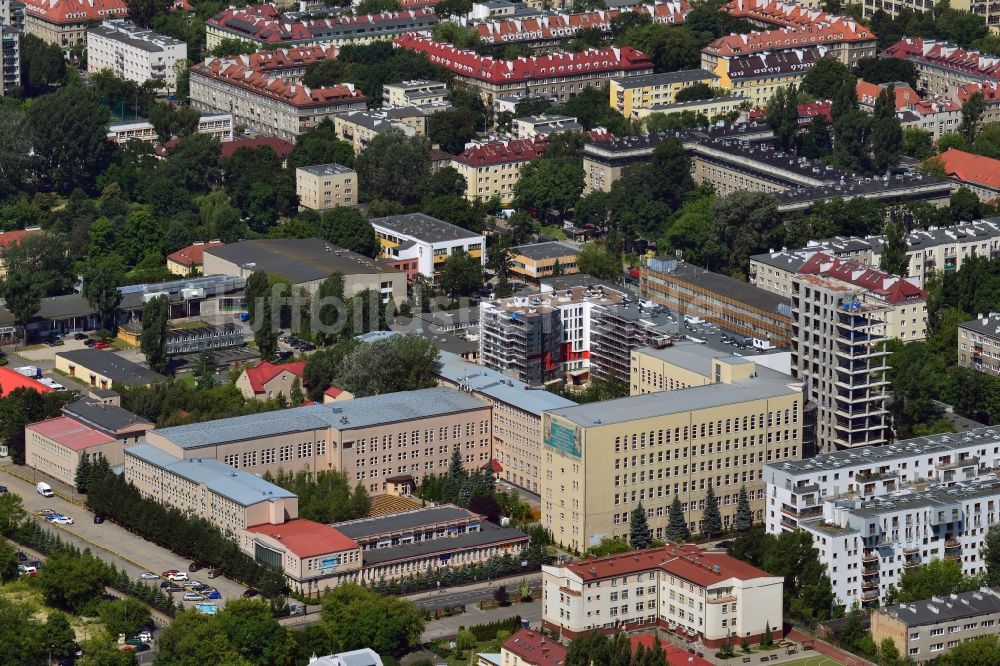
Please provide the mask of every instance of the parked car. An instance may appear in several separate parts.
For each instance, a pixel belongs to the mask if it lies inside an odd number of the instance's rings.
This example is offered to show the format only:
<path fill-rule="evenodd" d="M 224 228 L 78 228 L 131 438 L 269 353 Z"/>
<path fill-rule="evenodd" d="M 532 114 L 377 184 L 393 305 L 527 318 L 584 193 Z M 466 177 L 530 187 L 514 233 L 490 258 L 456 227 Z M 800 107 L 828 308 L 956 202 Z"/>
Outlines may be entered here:
<path fill-rule="evenodd" d="M 84 341 L 84 344 L 88 347 L 94 347 L 94 346 L 97 342 L 97 341 L 91 338 L 89 338 Z"/>
<path fill-rule="evenodd" d="M 196 572 L 204 568 L 204 565 L 201 563 L 196 561 L 189 564 L 189 572 Z"/>
<path fill-rule="evenodd" d="M 179 570 L 175 569 L 170 569 L 162 572 L 161 574 L 163 577 L 167 577 L 171 574 L 174 574 L 179 572 Z"/>
<path fill-rule="evenodd" d="M 140 580 L 156 580 L 160 578 L 158 574 L 151 572 L 142 572 L 139 577 Z"/>
<path fill-rule="evenodd" d="M 188 592 L 183 595 L 183 601 L 201 601 L 205 599 L 202 595 L 195 592 Z"/>
<path fill-rule="evenodd" d="M 212 569 L 207 574 L 208 579 L 213 579 L 220 575 L 216 570 Z"/>
<path fill-rule="evenodd" d="M 95 514 L 93 518 L 93 522 L 96 524 L 101 524 L 105 521 L 105 517 L 101 514 Z"/>
<path fill-rule="evenodd" d="M 191 590 L 200 591 L 209 587 L 201 582 L 196 580 L 192 580 L 183 583 L 184 587 Z"/>
<path fill-rule="evenodd" d="M 8 492 L 8 488 L 5 486 L 0 485 L 0 494 L 6 493 Z"/>
<path fill-rule="evenodd" d="M 110 347 L 110 344 L 106 342 L 102 341 L 98 341 L 91 345 L 94 349 L 106 349 Z"/>
<path fill-rule="evenodd" d="M 21 564 L 23 565 L 18 565 L 18 571 L 19 575 L 36 576 L 38 571 L 37 567 L 29 565 L 25 565 Z"/>
<path fill-rule="evenodd" d="M 167 587 L 162 589 L 168 592 L 181 592 L 185 589 L 174 583 L 170 583 Z"/>
<path fill-rule="evenodd" d="M 189 580 L 187 573 L 183 572 L 177 572 L 171 574 L 167 576 L 168 579 L 175 582 L 181 582 Z"/>
<path fill-rule="evenodd" d="M 62 514 L 53 512 L 44 516 L 46 520 L 53 521 L 59 518 L 61 518 L 66 517 Z"/>
<path fill-rule="evenodd" d="M 37 512 L 36 515 L 43 517 L 47 516 L 54 513 L 54 511 L 50 509 L 44 509 Z"/>
<path fill-rule="evenodd" d="M 252 588 L 248 588 L 243 594 L 243 598 L 251 598 L 259 596 L 259 592 Z"/>
<path fill-rule="evenodd" d="M 138 633 L 137 636 L 142 642 L 146 643 L 150 643 L 152 640 L 152 632 L 145 630 Z"/>
<path fill-rule="evenodd" d="M 211 589 L 203 592 L 206 599 L 213 600 L 221 599 L 222 597 L 221 593 L 217 590 Z"/>
<path fill-rule="evenodd" d="M 167 580 L 160 582 L 160 587 L 161 589 L 165 589 L 170 587 L 174 585 L 171 581 Z"/>
<path fill-rule="evenodd" d="M 66 343 L 60 338 L 54 338 L 49 340 L 48 345 L 51 347 L 62 346 Z"/>
<path fill-rule="evenodd" d="M 51 521 L 55 524 L 62 525 L 73 525 L 75 521 L 71 518 L 66 516 L 61 516 Z"/>
<path fill-rule="evenodd" d="M 22 551 L 18 550 L 17 553 L 17 558 L 19 562 L 22 562 L 27 561 L 28 557 L 27 554 Z"/>
<path fill-rule="evenodd" d="M 74 334 L 74 339 L 77 340 L 87 340 L 88 336 L 84 333 L 80 332 L 78 332 Z"/>

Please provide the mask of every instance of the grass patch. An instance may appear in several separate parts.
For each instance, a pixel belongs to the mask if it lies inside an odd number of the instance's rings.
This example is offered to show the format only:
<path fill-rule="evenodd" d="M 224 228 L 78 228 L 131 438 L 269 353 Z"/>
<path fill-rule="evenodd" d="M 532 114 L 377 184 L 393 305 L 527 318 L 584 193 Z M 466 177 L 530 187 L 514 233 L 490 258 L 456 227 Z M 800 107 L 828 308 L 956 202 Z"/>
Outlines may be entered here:
<path fill-rule="evenodd" d="M 206 322 L 198 320 L 194 320 L 196 321 L 184 322 L 179 324 L 171 325 L 171 330 L 186 330 L 205 327 L 210 326 Z"/>
<path fill-rule="evenodd" d="M 844 666 L 843 662 L 825 655 L 814 655 L 799 660 L 787 662 L 783 662 L 781 666 Z M 734 660 L 728 660 L 731 664 Z"/>
<path fill-rule="evenodd" d="M 119 338 L 116 337 L 109 340 L 108 343 L 110 346 L 119 351 L 126 351 L 135 349 L 139 348 Z"/>
<path fill-rule="evenodd" d="M 8 601 L 28 605 L 32 612 L 32 618 L 39 624 L 44 624 L 50 612 L 57 610 L 44 604 L 42 593 L 30 580 L 23 577 L 0 586 L 0 597 Z M 87 640 L 103 630 L 103 624 L 93 618 L 84 618 L 64 613 L 76 635 L 76 641 L 81 642 Z"/>
<path fill-rule="evenodd" d="M 547 225 L 545 226 L 541 226 L 539 230 L 539 234 L 554 238 L 558 240 L 566 240 L 567 238 L 561 227 L 559 227 L 552 225 Z"/>

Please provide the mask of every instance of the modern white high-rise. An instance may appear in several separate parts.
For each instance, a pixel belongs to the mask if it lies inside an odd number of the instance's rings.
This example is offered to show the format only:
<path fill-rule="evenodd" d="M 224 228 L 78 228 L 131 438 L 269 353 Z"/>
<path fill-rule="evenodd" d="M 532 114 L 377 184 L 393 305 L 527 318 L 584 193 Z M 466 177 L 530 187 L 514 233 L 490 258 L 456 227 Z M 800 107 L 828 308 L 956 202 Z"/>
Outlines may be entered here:
<path fill-rule="evenodd" d="M 850 607 L 856 602 L 864 607 L 882 601 L 890 586 L 897 585 L 904 571 L 937 559 L 954 559 L 966 574 L 980 573 L 984 566 L 980 551 L 989 528 L 1000 521 L 1000 482 L 993 471 L 1000 465 L 1000 425 L 970 431 L 903 440 L 883 446 L 833 452 L 808 459 L 767 463 L 763 469 L 766 486 L 765 524 L 768 533 L 803 530 L 810 534 L 829 575 L 838 604 Z"/>
<path fill-rule="evenodd" d="M 187 57 L 187 45 L 182 41 L 138 27 L 124 20 L 108 20 L 88 30 L 87 46 L 88 56 L 88 72 L 92 74 L 106 70 L 121 78 L 141 84 L 151 81 L 162 82 L 167 93 L 176 92 L 177 62 L 183 63 Z"/>

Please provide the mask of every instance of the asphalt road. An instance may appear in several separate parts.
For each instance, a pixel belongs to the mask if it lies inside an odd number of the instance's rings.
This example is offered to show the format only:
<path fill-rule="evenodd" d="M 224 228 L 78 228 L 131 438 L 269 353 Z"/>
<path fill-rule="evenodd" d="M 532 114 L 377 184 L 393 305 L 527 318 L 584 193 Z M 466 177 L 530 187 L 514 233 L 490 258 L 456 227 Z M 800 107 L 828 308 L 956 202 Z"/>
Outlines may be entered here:
<path fill-rule="evenodd" d="M 67 526 L 55 525 L 36 516 L 37 520 L 50 531 L 57 533 L 67 542 L 83 548 L 89 548 L 93 554 L 127 572 L 136 579 L 142 571 L 150 571 L 158 574 L 171 568 L 186 572 L 191 561 L 182 558 L 166 549 L 144 540 L 142 537 L 108 521 L 101 524 L 93 524 L 93 513 L 70 500 L 81 500 L 70 487 L 23 467 L 16 467 L 7 460 L 0 464 L 0 484 L 7 486 L 10 492 L 20 495 L 27 511 L 32 515 L 44 509 L 50 509 L 74 519 L 75 524 Z M 210 602 L 222 606 L 227 599 L 241 597 L 245 587 L 224 577 L 208 579 L 206 569 L 188 574 L 192 580 L 198 580 L 218 589 L 224 598 Z M 57 495 L 51 498 L 45 498 L 37 494 L 32 478 L 49 483 Z M 182 593 L 173 593 L 175 601 L 181 601 Z M 30 479 L 25 481 L 14 473 Z M 189 606 L 196 602 L 181 602 Z M 151 581 L 157 585 L 162 581 Z"/>
<path fill-rule="evenodd" d="M 481 601 L 491 600 L 496 589 L 501 585 L 505 585 L 509 594 L 513 596 L 522 577 L 514 577 L 495 582 L 490 586 L 484 588 L 480 587 L 450 591 L 446 589 L 421 598 L 410 598 L 418 608 L 432 610 L 460 605 L 465 605 L 467 609 L 471 606 L 477 605 Z M 532 589 L 533 596 L 539 599 L 541 592 L 541 583 L 539 574 L 534 574 L 535 580 L 528 576 L 523 577 L 528 579 Z"/>

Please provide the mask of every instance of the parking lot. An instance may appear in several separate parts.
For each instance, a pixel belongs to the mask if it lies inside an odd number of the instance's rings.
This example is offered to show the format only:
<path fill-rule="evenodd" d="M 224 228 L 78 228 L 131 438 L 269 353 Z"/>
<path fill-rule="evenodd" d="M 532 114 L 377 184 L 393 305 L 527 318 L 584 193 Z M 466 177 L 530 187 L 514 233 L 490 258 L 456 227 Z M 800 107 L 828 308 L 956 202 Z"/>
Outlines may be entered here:
<path fill-rule="evenodd" d="M 222 596 L 222 600 L 206 601 L 222 606 L 227 599 L 241 597 L 246 588 L 222 576 L 208 580 L 206 568 L 193 574 L 187 570 L 192 561 L 184 559 L 166 549 L 146 541 L 142 537 L 108 521 L 98 525 L 93 522 L 93 513 L 78 504 L 83 498 L 71 488 L 50 478 L 26 468 L 15 468 L 8 459 L 0 464 L 0 484 L 7 486 L 8 490 L 21 496 L 26 510 L 33 515 L 44 510 L 51 510 L 74 519 L 73 525 L 57 525 L 35 516 L 48 529 L 60 535 L 65 541 L 90 550 L 98 557 L 121 568 L 137 579 L 144 570 L 158 574 L 170 569 L 176 569 L 185 572 L 191 580 L 196 580 L 218 589 Z M 56 493 L 55 497 L 45 498 L 36 493 L 34 483 L 36 479 L 50 484 Z M 183 592 L 173 593 L 174 601 L 182 601 Z M 196 602 L 183 602 L 185 606 L 193 606 Z M 159 584 L 162 578 L 149 582 Z"/>

